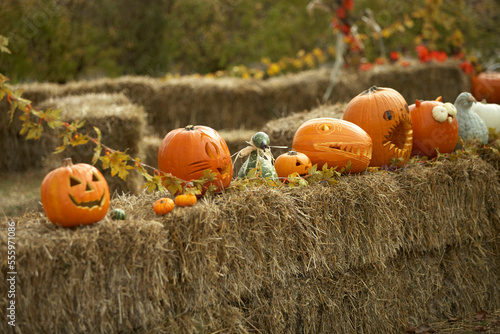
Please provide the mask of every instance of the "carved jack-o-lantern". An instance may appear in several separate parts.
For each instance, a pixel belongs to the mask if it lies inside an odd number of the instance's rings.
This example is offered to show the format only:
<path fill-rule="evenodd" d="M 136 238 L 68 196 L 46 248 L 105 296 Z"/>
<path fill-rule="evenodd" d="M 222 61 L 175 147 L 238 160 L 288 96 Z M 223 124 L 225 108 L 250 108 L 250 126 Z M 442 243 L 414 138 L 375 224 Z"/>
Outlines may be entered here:
<path fill-rule="evenodd" d="M 277 173 L 278 177 L 285 178 L 294 173 L 296 173 L 300 176 L 304 176 L 308 173 L 310 168 L 312 167 L 312 163 L 309 157 L 303 153 L 294 151 L 293 150 L 286 153 L 281 154 L 274 162 L 274 166 Z"/>
<path fill-rule="evenodd" d="M 64 159 L 62 166 L 52 171 L 46 175 L 42 182 L 41 189 L 41 200 L 47 218 L 54 224 L 66 227 L 91 224 L 103 219 L 108 211 L 110 199 L 109 188 L 107 182 L 101 173 L 94 166 L 82 163 L 74 165 L 70 159 Z"/>
<path fill-rule="evenodd" d="M 381 88 L 373 86 L 352 99 L 348 104 L 343 116 L 344 120 L 349 121 L 358 125 L 370 135 L 373 143 L 373 152 L 370 166 L 380 167 L 394 163 L 398 166 L 403 165 L 409 159 L 412 149 L 413 137 L 412 124 L 407 103 L 402 95 L 394 89 L 388 88 Z"/>
<path fill-rule="evenodd" d="M 218 192 L 230 185 L 233 174 L 233 165 L 230 153 L 225 140 L 212 128 L 205 126 L 191 126 L 170 131 L 164 138 L 159 149 L 158 156 L 158 166 L 161 171 L 169 173 L 187 182 L 199 179 L 203 176 L 204 171 L 210 170 L 216 174 L 216 179 L 210 183 L 216 186 L 216 191 Z"/>
<path fill-rule="evenodd" d="M 458 125 L 456 117 L 457 111 L 455 107 L 452 103 L 442 103 L 440 97 L 434 101 L 422 101 L 416 100 L 415 103 L 409 106 L 412 121 L 413 131 L 413 144 L 412 155 L 421 155 L 429 158 L 433 158 L 437 156 L 436 148 L 442 153 L 449 153 L 453 152 L 457 144 L 459 136 L 458 131 Z"/>
<path fill-rule="evenodd" d="M 306 121 L 299 128 L 294 135 L 292 149 L 305 154 L 309 157 L 313 165 L 317 164 L 320 170 L 325 163 L 330 167 L 338 167 L 338 170 L 346 166 L 349 160 L 351 164 L 350 173 L 358 173 L 364 171 L 367 167 L 370 161 L 372 154 L 372 141 L 368 134 L 358 126 L 350 122 L 338 119 L 330 118 L 319 118 Z"/>

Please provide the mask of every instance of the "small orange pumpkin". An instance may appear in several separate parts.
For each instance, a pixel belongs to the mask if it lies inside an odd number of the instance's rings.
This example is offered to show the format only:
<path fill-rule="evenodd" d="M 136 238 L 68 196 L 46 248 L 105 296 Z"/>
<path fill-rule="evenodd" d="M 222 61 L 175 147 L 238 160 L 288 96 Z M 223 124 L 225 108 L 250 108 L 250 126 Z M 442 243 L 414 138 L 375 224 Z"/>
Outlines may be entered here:
<path fill-rule="evenodd" d="M 305 121 L 296 132 L 293 139 L 292 150 L 303 153 L 309 157 L 312 163 L 317 165 L 320 170 L 325 163 L 330 167 L 335 167 L 344 168 L 350 161 L 351 167 L 348 173 L 358 173 L 364 171 L 367 167 L 370 161 L 372 154 L 372 143 L 371 139 L 365 131 L 358 126 L 350 122 L 343 120 L 332 118 L 318 118 Z"/>
<path fill-rule="evenodd" d="M 471 77 L 471 92 L 474 97 L 479 101 L 485 99 L 489 103 L 493 103 L 500 104 L 500 72 L 490 71 L 485 71 Z"/>
<path fill-rule="evenodd" d="M 311 161 L 309 157 L 303 153 L 297 152 L 292 150 L 286 153 L 281 154 L 275 161 L 274 166 L 277 173 L 278 177 L 285 178 L 294 173 L 296 173 L 301 176 L 303 176 L 307 174 L 312 165 Z"/>
<path fill-rule="evenodd" d="M 107 213 L 110 202 L 110 197 L 108 183 L 98 169 L 91 165 L 83 163 L 73 165 L 71 158 L 63 159 L 62 166 L 48 173 L 43 180 L 41 186 L 41 199 L 44 211 L 47 217 L 53 224 L 68 227 L 91 224 L 99 221 L 104 218 Z"/>
<path fill-rule="evenodd" d="M 190 194 L 182 194 L 175 197 L 175 205 L 179 206 L 180 207 L 191 206 L 197 203 L 197 199 L 196 195 Z"/>
<path fill-rule="evenodd" d="M 398 159 L 397 167 L 403 165 L 409 158 L 412 150 L 413 136 L 412 124 L 408 106 L 404 98 L 400 93 L 393 89 L 373 86 L 355 97 L 349 102 L 343 115 L 343 119 L 356 124 L 366 131 L 371 138 L 373 143 L 373 152 L 370 166 L 379 167 L 391 165 L 391 159 Z"/>
<path fill-rule="evenodd" d="M 166 197 L 158 199 L 153 206 L 154 212 L 158 215 L 164 215 L 170 212 L 174 209 L 175 205 L 174 201 L 170 198 Z"/>
<path fill-rule="evenodd" d="M 213 129 L 209 127 L 200 125 L 194 126 L 190 125 L 184 128 L 181 128 L 170 131 L 163 139 L 158 152 L 158 165 L 160 170 L 164 172 L 169 173 L 187 182 L 194 180 L 200 179 L 205 171 L 210 170 L 216 174 L 216 180 L 212 181 L 207 187 L 211 184 L 216 185 L 216 192 L 220 192 L 224 188 L 228 187 L 232 179 L 233 173 L 233 165 L 230 152 L 224 139 Z"/>
<path fill-rule="evenodd" d="M 449 153 L 453 152 L 457 144 L 459 136 L 458 131 L 458 125 L 456 117 L 457 111 L 454 105 L 450 103 L 442 103 L 440 97 L 434 101 L 422 101 L 416 100 L 415 103 L 409 106 L 412 121 L 413 133 L 413 139 L 412 156 L 418 155 L 425 156 L 431 159 L 437 156 L 437 149 L 442 153 Z"/>

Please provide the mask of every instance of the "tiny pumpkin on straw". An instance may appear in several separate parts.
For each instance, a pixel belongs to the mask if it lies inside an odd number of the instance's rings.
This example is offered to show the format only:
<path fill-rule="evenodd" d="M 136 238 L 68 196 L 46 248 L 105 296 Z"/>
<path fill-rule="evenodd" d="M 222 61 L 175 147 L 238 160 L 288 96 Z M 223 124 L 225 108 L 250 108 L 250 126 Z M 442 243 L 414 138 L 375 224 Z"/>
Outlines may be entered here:
<path fill-rule="evenodd" d="M 175 197 L 175 205 L 180 206 L 178 207 L 192 206 L 197 203 L 197 199 L 196 195 L 192 194 L 182 194 Z"/>
<path fill-rule="evenodd" d="M 300 176 L 306 176 L 312 166 L 310 158 L 304 153 L 298 152 L 292 150 L 288 152 L 281 154 L 275 161 L 274 166 L 279 178 L 285 178 L 294 173 L 296 173 Z"/>
<path fill-rule="evenodd" d="M 158 215 L 164 215 L 170 212 L 174 209 L 175 205 L 173 200 L 170 198 L 166 197 L 158 199 L 153 206 L 154 212 Z"/>

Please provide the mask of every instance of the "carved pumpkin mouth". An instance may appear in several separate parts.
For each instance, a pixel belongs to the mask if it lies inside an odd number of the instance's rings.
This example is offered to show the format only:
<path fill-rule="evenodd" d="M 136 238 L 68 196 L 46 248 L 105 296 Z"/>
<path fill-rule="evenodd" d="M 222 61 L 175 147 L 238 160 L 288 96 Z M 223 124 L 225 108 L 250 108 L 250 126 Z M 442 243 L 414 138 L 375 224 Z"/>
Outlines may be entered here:
<path fill-rule="evenodd" d="M 232 169 L 232 168 L 231 164 L 225 164 L 225 165 L 221 167 L 216 167 L 214 171 L 210 161 L 200 161 L 189 164 L 188 167 L 193 168 L 188 174 L 191 176 L 201 172 L 204 172 L 206 170 L 211 170 L 212 172 L 220 174 L 222 178 L 225 178 L 230 177 L 230 173 Z"/>
<path fill-rule="evenodd" d="M 319 151 L 329 151 L 336 152 L 334 151 L 342 152 L 342 154 L 348 157 L 355 158 L 366 158 L 371 159 L 372 153 L 372 145 L 366 145 L 363 143 L 356 143 L 348 142 L 350 143 L 336 142 L 326 142 L 324 143 L 314 143 L 314 148 Z"/>
<path fill-rule="evenodd" d="M 104 194 L 102 195 L 100 199 L 92 201 L 85 202 L 81 202 L 77 201 L 73 195 L 69 194 L 69 196 L 71 200 L 74 205 L 81 208 L 92 209 L 95 207 L 101 208 L 105 201 L 105 197 Z"/>
<path fill-rule="evenodd" d="M 413 137 L 413 133 L 411 121 L 410 121 L 405 118 L 399 120 L 397 124 L 390 128 L 389 134 L 385 136 L 385 140 L 381 143 L 385 147 L 390 151 L 394 150 L 394 154 L 396 158 L 404 157 L 406 155 L 410 153 L 412 147 Z"/>

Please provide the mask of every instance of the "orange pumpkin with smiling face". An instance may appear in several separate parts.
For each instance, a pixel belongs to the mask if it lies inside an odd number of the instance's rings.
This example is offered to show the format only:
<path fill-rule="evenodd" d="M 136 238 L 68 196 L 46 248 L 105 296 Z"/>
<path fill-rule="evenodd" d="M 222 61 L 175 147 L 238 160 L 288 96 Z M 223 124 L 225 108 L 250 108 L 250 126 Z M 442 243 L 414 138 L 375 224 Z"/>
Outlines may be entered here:
<path fill-rule="evenodd" d="M 343 120 L 331 118 L 319 118 L 309 120 L 303 123 L 296 132 L 293 139 L 292 150 L 303 153 L 309 157 L 313 165 L 317 164 L 320 170 L 325 163 L 330 167 L 337 167 L 339 171 L 350 162 L 351 166 L 349 173 L 358 173 L 364 171 L 369 164 L 372 154 L 372 143 L 371 139 L 367 133 L 357 125 Z"/>
<path fill-rule="evenodd" d="M 453 152 L 457 144 L 459 138 L 458 125 L 456 117 L 457 111 L 454 105 L 450 103 L 442 103 L 440 97 L 434 101 L 422 101 L 416 100 L 414 104 L 410 105 L 409 108 L 412 120 L 413 134 L 413 143 L 412 156 L 418 155 L 425 156 L 429 158 L 433 158 L 437 156 L 437 149 L 441 153 L 449 153 Z"/>
<path fill-rule="evenodd" d="M 306 155 L 302 153 L 294 151 L 290 151 L 282 154 L 274 161 L 274 166 L 278 177 L 285 178 L 294 173 L 296 173 L 300 176 L 306 176 L 312 166 L 310 158 Z"/>
<path fill-rule="evenodd" d="M 70 159 L 64 159 L 62 166 L 52 171 L 46 175 L 42 182 L 41 189 L 41 199 L 44 211 L 48 219 L 54 224 L 66 227 L 91 224 L 97 222 L 105 217 L 109 207 L 110 199 L 109 188 L 107 182 L 101 173 L 94 166 L 82 163 L 74 165 Z"/>
<path fill-rule="evenodd" d="M 191 125 L 184 128 L 181 128 L 170 131 L 163 139 L 159 149 L 158 158 L 158 165 L 160 170 L 164 172 L 169 173 L 187 182 L 194 180 L 200 179 L 205 171 L 210 170 L 216 174 L 216 180 L 211 182 L 216 188 L 216 192 L 220 192 L 224 188 L 228 187 L 232 179 L 233 173 L 233 165 L 230 153 L 225 140 L 213 129 L 209 127 L 200 125 L 194 126 Z"/>
<path fill-rule="evenodd" d="M 412 123 L 408 106 L 403 96 L 395 90 L 390 88 L 381 88 L 373 86 L 352 99 L 348 104 L 344 113 L 343 119 L 358 125 L 369 134 L 373 143 L 373 152 L 370 166 L 379 167 L 392 165 L 396 161 L 396 165 L 400 166 L 407 162 L 412 151 L 413 137 Z"/>

